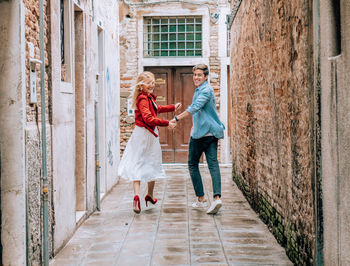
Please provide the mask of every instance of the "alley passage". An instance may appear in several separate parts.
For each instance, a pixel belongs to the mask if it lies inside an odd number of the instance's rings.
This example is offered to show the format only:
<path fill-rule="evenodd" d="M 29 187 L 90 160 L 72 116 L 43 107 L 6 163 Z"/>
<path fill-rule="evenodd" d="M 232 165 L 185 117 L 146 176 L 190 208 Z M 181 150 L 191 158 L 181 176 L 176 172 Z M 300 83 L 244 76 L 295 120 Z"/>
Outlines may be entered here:
<path fill-rule="evenodd" d="M 78 230 L 62 251 L 51 261 L 50 265 L 141 265 L 278 265 L 292 265 L 285 254 L 284 249 L 280 247 L 265 225 L 258 218 L 232 180 L 230 167 L 222 167 L 222 196 L 223 206 L 217 215 L 213 216 L 208 215 L 203 211 L 195 210 L 190 207 L 195 198 L 190 178 L 186 166 L 168 165 L 165 168 L 168 176 L 167 180 L 156 183 L 155 196 L 159 201 L 155 206 L 146 208 L 143 200 L 141 204 L 142 212 L 137 215 L 132 210 L 133 193 L 131 184 L 121 181 L 103 201 L 101 212 L 94 213 Z M 207 199 L 211 203 L 211 180 L 207 168 L 203 166 L 201 172 L 205 180 L 205 187 Z M 146 192 L 146 187 L 143 183 L 141 195 L 143 199 Z"/>

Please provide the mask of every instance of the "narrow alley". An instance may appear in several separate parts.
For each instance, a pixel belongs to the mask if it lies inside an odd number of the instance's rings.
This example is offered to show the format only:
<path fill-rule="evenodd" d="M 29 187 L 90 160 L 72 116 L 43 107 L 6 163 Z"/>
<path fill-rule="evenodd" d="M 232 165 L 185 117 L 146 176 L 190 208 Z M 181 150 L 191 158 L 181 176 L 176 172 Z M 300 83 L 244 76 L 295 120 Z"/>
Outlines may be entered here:
<path fill-rule="evenodd" d="M 288 1 L 216 0 L 0 0 L 0 212 L 0 266 L 98 265 L 276 265 L 335 266 L 350 265 L 350 0 L 292 0 Z M 206 149 L 205 159 L 214 174 L 214 192 L 217 200 L 222 195 L 222 207 L 214 217 L 191 207 L 195 199 L 194 186 L 198 195 L 202 195 L 202 186 L 195 181 L 192 186 L 187 163 L 195 180 L 198 153 L 202 148 Z M 146 167 L 130 179 L 165 175 L 163 171 L 155 171 L 163 162 L 168 179 L 157 182 L 154 196 L 160 200 L 156 205 L 145 207 L 146 184 L 132 183 L 122 179 L 123 168 L 138 169 L 124 162 L 138 163 L 134 155 L 140 155 Z M 213 213 L 221 207 L 221 201 L 212 202 L 212 182 L 206 165 L 201 165 L 207 200 Z M 131 137 L 141 129 L 155 136 L 149 145 L 139 137 Z M 221 165 L 222 187 L 219 192 L 217 163 Z M 141 214 L 138 207 L 138 197 L 133 201 L 134 191 L 141 199 Z M 128 151 L 127 146 L 135 139 L 140 142 Z M 148 192 L 152 196 L 153 182 Z M 202 144 L 209 140 L 208 149 Z"/>
<path fill-rule="evenodd" d="M 223 206 L 217 215 L 211 216 L 202 211 L 195 210 L 190 207 L 195 198 L 187 166 L 171 164 L 165 166 L 168 177 L 166 181 L 161 181 L 156 184 L 155 195 L 160 201 L 153 207 L 146 208 L 143 201 L 141 214 L 135 214 L 132 210 L 132 200 L 133 196 L 131 183 L 120 181 L 105 198 L 102 203 L 100 212 L 96 212 L 82 224 L 68 243 L 55 257 L 49 265 L 167 265 L 293 265 L 288 259 L 283 248 L 279 246 L 276 240 L 249 205 L 245 198 L 232 180 L 232 172 L 231 167 L 221 167 L 223 186 Z M 205 180 L 206 200 L 211 201 L 211 180 L 206 166 L 200 168 Z M 144 196 L 146 187 L 142 188 Z"/>

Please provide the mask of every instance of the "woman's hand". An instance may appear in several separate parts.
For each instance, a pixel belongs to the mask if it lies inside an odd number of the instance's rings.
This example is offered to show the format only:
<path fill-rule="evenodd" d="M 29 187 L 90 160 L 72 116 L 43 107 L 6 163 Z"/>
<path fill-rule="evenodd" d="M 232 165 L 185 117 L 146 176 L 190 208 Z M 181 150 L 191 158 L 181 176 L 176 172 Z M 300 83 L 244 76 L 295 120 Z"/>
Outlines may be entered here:
<path fill-rule="evenodd" d="M 177 111 L 180 107 L 181 109 L 182 104 L 180 103 L 176 103 L 175 106 L 175 111 Z"/>
<path fill-rule="evenodd" d="M 172 119 L 171 121 L 170 119 L 169 124 L 167 128 L 172 130 L 173 129 L 176 127 L 176 121 L 175 123 Z"/>

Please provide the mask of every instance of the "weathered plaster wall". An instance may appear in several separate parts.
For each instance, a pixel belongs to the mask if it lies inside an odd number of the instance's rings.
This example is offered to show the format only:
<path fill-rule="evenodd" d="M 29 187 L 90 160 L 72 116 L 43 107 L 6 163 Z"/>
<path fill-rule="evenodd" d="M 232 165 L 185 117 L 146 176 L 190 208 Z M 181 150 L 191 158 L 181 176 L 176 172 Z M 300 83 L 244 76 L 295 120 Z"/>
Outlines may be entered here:
<path fill-rule="evenodd" d="M 109 1 L 95 1 L 93 7 L 90 1 L 80 1 L 79 5 L 71 0 L 71 31 L 70 49 L 71 59 L 67 63 L 71 63 L 72 72 L 71 76 L 66 71 L 67 82 L 61 82 L 60 51 L 59 42 L 52 43 L 51 49 L 52 73 L 52 148 L 54 203 L 54 252 L 58 252 L 69 239 L 78 224 L 96 209 L 96 167 L 95 155 L 96 151 L 95 130 L 96 125 L 95 114 L 96 106 L 99 112 L 98 125 L 100 152 L 101 180 L 101 192 L 106 194 L 117 181 L 117 169 L 119 161 L 119 77 L 118 18 L 118 1 L 107 0 Z M 51 3 L 51 37 L 59 36 L 59 3 Z M 76 211 L 85 213 L 82 220 L 77 220 Z"/>
<path fill-rule="evenodd" d="M 231 28 L 231 76 L 232 108 L 231 134 L 232 140 L 234 179 L 247 197 L 252 206 L 269 226 L 279 242 L 284 246 L 289 257 L 295 264 L 312 265 L 313 261 L 315 242 L 313 189 L 312 185 L 313 173 L 313 143 L 312 139 L 313 91 L 312 19 L 310 3 L 298 0 L 286 1 L 260 1 L 243 1 Z M 237 1 L 231 1 L 233 6 Z"/>
<path fill-rule="evenodd" d="M 54 231 L 54 250 L 56 251 L 67 239 L 73 232 L 76 224 L 75 213 L 76 200 L 75 193 L 75 112 L 74 108 L 75 104 L 74 89 L 73 82 L 61 82 L 61 66 L 60 41 L 56 42 L 51 42 L 51 59 L 50 57 L 52 79 L 51 83 L 52 89 L 51 95 L 52 99 L 52 171 L 54 215 L 55 218 L 53 227 Z M 50 15 L 51 19 L 50 36 L 60 36 L 60 13 L 59 2 L 53 1 L 50 6 Z M 72 40 L 70 40 L 69 48 L 73 50 Z M 66 64 L 72 64 L 72 61 L 66 60 Z M 69 26 L 64 29 L 70 32 Z M 73 77 L 69 76 L 71 81 Z"/>
<path fill-rule="evenodd" d="M 349 163 L 350 159 L 350 95 L 349 88 L 350 78 L 348 74 L 350 70 L 350 5 L 349 1 L 339 1 L 340 5 L 340 13 L 335 12 L 335 1 L 320 0 L 320 39 L 321 47 L 320 51 L 321 67 L 321 127 L 322 177 L 324 225 L 324 265 L 346 265 L 350 264 L 350 255 L 348 251 L 350 250 L 350 193 L 350 167 Z M 340 50 L 335 49 L 337 38 L 340 38 L 341 46 Z M 340 16 L 340 32 L 336 27 L 336 23 L 335 19 Z"/>
<path fill-rule="evenodd" d="M 105 63 L 104 67 L 105 101 L 105 142 L 100 144 L 105 146 L 106 156 L 105 162 L 106 172 L 105 191 L 108 191 L 118 180 L 117 171 L 120 155 L 120 132 L 119 127 L 120 105 L 120 76 L 119 41 L 119 6 L 118 1 L 107 0 L 99 3 L 96 7 L 96 21 L 102 21 L 104 32 L 104 47 Z"/>
<path fill-rule="evenodd" d="M 96 87 L 97 60 L 97 25 L 93 21 L 91 16 L 86 15 L 86 51 L 90 51 L 86 53 L 86 111 L 86 140 L 87 138 L 86 147 L 87 156 L 86 161 L 86 172 L 87 186 L 86 185 L 87 192 L 86 205 L 87 210 L 92 210 L 96 208 L 96 189 L 95 166 L 96 165 L 95 158 L 95 111 Z"/>
<path fill-rule="evenodd" d="M 25 15 L 24 7 L 21 1 L 0 1 L 0 33 L 2 37 L 0 40 L 0 111 L 0 140 L 1 162 L 1 222 L 2 264 L 5 265 L 26 265 L 26 226 L 25 219 L 26 215 L 25 190 L 25 136 L 24 132 L 25 124 L 25 69 L 24 65 L 25 59 L 24 21 Z"/>

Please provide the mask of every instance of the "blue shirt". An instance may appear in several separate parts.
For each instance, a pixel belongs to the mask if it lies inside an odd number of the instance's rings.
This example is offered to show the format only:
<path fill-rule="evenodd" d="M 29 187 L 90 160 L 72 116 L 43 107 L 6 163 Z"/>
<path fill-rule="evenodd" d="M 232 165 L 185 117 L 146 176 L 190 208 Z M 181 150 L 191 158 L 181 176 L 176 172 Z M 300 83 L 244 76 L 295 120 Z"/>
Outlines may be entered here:
<path fill-rule="evenodd" d="M 214 92 L 208 81 L 206 81 L 196 89 L 193 96 L 192 103 L 186 110 L 192 115 L 193 121 L 193 127 L 192 138 L 197 139 L 202 137 L 208 134 L 212 135 L 219 139 L 224 137 L 224 131 L 225 127 L 219 119 L 216 109 L 216 100 Z"/>

